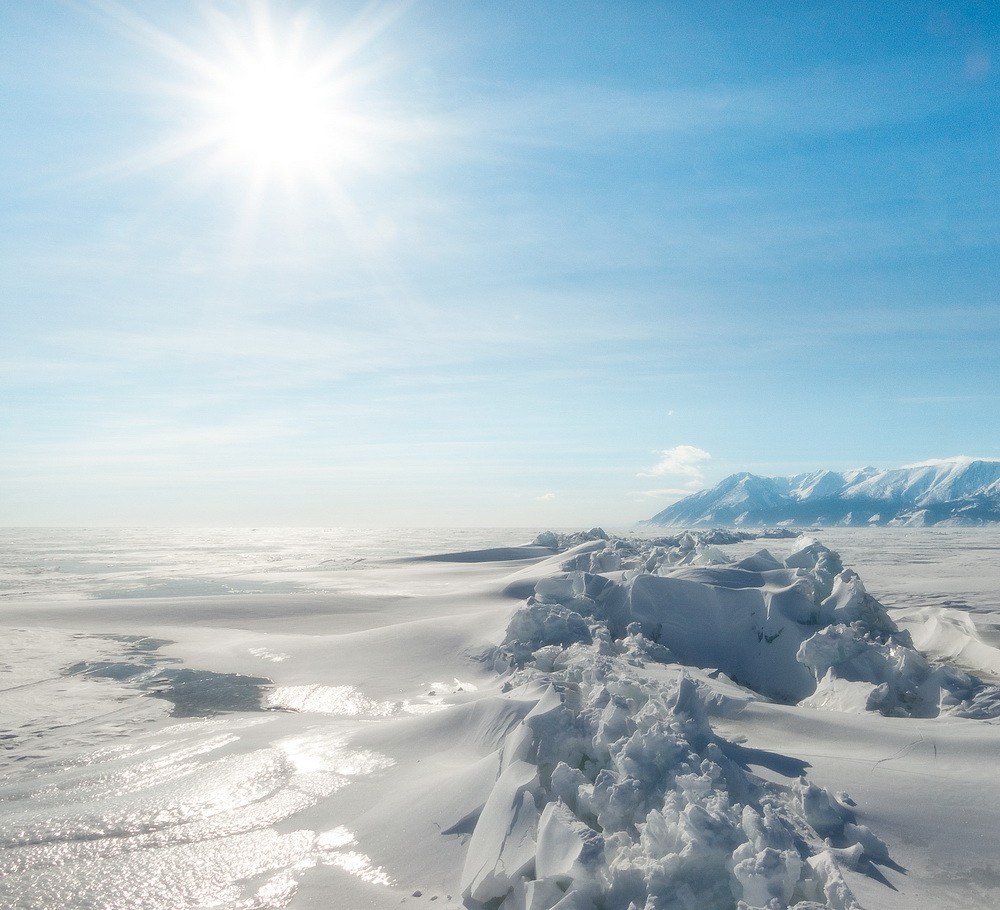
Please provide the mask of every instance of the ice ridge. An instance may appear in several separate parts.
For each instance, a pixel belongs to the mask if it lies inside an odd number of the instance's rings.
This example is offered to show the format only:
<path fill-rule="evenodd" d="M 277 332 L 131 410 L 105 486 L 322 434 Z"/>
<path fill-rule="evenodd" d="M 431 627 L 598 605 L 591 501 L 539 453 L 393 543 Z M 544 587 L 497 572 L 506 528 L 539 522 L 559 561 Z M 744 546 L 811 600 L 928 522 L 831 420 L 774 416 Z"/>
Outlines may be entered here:
<path fill-rule="evenodd" d="M 999 691 L 964 673 L 927 661 L 835 553 L 813 538 L 802 538 L 784 561 L 765 550 L 731 563 L 708 531 L 645 543 L 594 534 L 568 536 L 546 532 L 535 544 L 563 551 L 548 562 L 554 571 L 537 579 L 532 596 L 515 612 L 495 656 L 511 697 L 535 699 L 535 706 L 508 735 L 499 754 L 497 779 L 472 834 L 461 882 L 466 906 L 491 910 L 713 910 L 727 906 L 745 910 L 852 910 L 859 907 L 843 872 L 892 861 L 883 840 L 856 819 L 849 798 L 831 793 L 808 779 L 803 762 L 784 785 L 765 781 L 750 771 L 740 747 L 717 733 L 711 721 L 760 698 L 805 704 L 821 709 L 877 711 L 890 716 L 1000 715 Z"/>

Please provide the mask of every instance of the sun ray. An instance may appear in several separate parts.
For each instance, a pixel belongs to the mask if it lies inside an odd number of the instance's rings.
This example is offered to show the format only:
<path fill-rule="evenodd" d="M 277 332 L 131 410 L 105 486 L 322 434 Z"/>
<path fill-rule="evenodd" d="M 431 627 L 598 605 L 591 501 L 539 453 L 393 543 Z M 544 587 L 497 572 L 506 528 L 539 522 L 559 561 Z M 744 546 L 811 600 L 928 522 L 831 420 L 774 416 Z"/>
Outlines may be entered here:
<path fill-rule="evenodd" d="M 185 41 L 136 14 L 116 0 L 91 0 L 91 6 L 169 63 L 176 76 L 161 87 L 164 95 L 174 98 L 183 127 L 126 163 L 126 171 L 159 167 L 173 161 L 188 160 L 208 175 L 241 179 L 254 197 L 276 188 L 293 195 L 307 185 L 328 191 L 340 184 L 339 176 L 350 169 L 370 166 L 380 146 L 404 130 L 379 119 L 358 97 L 364 86 L 378 78 L 378 65 L 356 59 L 401 15 L 409 3 L 369 4 L 335 34 L 325 34 L 303 11 L 277 19 L 266 0 L 247 0 L 241 16 L 210 8 L 205 11 L 205 31 L 200 40 Z"/>

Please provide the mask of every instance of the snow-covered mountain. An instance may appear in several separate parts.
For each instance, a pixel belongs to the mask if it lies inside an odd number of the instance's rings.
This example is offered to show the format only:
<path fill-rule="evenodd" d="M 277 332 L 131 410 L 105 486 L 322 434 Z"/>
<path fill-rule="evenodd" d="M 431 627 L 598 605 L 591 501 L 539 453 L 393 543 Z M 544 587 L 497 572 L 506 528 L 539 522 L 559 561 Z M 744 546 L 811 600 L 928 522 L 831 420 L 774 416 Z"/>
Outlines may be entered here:
<path fill-rule="evenodd" d="M 729 476 L 712 489 L 693 494 L 668 507 L 650 519 L 654 524 L 683 526 L 836 525 L 860 526 L 879 525 L 914 526 L 937 525 L 978 525 L 1000 521 L 1000 459 L 977 459 L 960 456 L 881 470 L 869 467 L 843 472 L 821 471 L 784 478 L 763 477 L 745 472 Z"/>

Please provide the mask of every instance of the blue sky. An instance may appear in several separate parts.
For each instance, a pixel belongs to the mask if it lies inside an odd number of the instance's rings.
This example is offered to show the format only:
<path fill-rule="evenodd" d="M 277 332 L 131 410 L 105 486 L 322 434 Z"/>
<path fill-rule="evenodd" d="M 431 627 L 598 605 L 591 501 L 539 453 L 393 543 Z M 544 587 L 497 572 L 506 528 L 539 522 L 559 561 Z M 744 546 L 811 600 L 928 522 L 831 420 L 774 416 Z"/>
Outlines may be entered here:
<path fill-rule="evenodd" d="M 36 0 L 0 6 L 0 313 L 0 524 L 621 525 L 650 516 L 678 496 L 740 469 L 775 474 L 870 464 L 886 467 L 952 454 L 999 456 L 1000 16 L 994 3 L 758 3 L 416 2 L 400 4 Z M 209 91 L 247 76 L 232 61 L 243 48 L 253 68 L 252 21 L 280 55 L 301 27 L 300 65 L 322 61 L 323 103 L 336 108 L 335 128 L 301 160 L 256 157 L 217 125 L 232 112 Z M 263 122 L 261 143 L 281 130 Z"/>

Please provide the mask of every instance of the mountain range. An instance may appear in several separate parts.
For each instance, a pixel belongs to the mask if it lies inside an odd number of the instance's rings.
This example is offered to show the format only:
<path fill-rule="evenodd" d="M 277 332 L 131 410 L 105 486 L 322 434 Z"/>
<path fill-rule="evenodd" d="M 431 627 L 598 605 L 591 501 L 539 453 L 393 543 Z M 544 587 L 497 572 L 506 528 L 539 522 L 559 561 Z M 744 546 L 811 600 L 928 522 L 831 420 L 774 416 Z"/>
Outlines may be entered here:
<path fill-rule="evenodd" d="M 882 470 L 870 467 L 842 472 L 826 470 L 786 477 L 766 477 L 744 472 L 729 476 L 713 488 L 687 496 L 652 517 L 651 523 L 673 526 L 883 526 L 922 526 L 937 525 L 972 526 L 1000 522 L 1000 460 L 970 458 L 961 456 Z"/>

